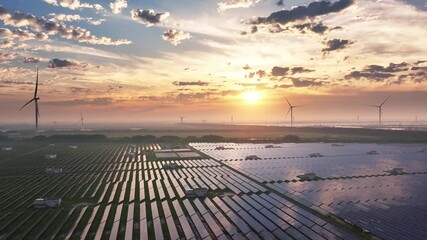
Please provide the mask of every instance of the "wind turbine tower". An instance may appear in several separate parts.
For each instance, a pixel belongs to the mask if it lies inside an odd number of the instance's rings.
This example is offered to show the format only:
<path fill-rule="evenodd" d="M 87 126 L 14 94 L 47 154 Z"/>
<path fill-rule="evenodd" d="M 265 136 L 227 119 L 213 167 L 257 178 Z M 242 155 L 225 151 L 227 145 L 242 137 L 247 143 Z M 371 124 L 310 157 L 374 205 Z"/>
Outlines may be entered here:
<path fill-rule="evenodd" d="M 20 111 L 26 106 L 32 102 L 34 101 L 35 105 L 35 133 L 37 136 L 38 132 L 38 122 L 40 115 L 38 105 L 38 100 L 40 99 L 38 96 L 38 67 L 37 69 L 36 82 L 34 94 L 33 98 L 21 107 Z"/>
<path fill-rule="evenodd" d="M 80 123 L 81 121 L 81 125 L 83 128 L 84 123 L 84 119 L 81 113 Z"/>
<path fill-rule="evenodd" d="M 390 97 L 391 96 L 387 97 L 380 105 L 367 105 L 369 106 L 378 108 L 379 114 L 379 124 L 381 127 L 382 121 L 382 107 L 387 101 Z"/>
<path fill-rule="evenodd" d="M 180 115 L 179 118 L 180 116 L 180 121 L 182 127 L 183 124 L 183 120 L 185 117 Z"/>
<path fill-rule="evenodd" d="M 292 105 L 288 99 L 286 98 L 285 98 L 289 106 L 289 108 L 286 114 L 285 119 L 286 119 L 289 113 L 291 114 L 290 119 L 291 127 L 293 127 L 294 118 L 293 113 L 293 109 L 297 107 L 301 107 L 303 106 L 298 106 Z"/>

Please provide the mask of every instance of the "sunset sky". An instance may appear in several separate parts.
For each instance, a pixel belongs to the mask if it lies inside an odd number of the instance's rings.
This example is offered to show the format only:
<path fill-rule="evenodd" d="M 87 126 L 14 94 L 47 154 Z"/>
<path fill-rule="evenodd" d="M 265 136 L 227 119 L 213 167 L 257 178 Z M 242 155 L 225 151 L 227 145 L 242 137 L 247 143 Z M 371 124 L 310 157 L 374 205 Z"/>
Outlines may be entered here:
<path fill-rule="evenodd" d="M 57 122 L 77 122 L 82 112 L 87 122 L 179 122 L 179 115 L 185 116 L 187 122 L 228 122 L 233 114 L 235 122 L 283 122 L 287 109 L 286 96 L 293 104 L 304 106 L 295 110 L 295 121 L 355 121 L 358 115 L 361 121 L 377 121 L 377 109 L 366 106 L 380 104 L 387 96 L 391 96 L 383 108 L 385 121 L 413 121 L 416 115 L 421 122 L 427 120 L 427 0 L 337 0 L 331 1 L 269 0 L 30 0 L 0 0 L 0 123 L 33 123 L 34 108 L 32 104 L 19 112 L 19 108 L 32 98 L 37 66 L 40 74 L 39 98 L 41 126 Z"/>

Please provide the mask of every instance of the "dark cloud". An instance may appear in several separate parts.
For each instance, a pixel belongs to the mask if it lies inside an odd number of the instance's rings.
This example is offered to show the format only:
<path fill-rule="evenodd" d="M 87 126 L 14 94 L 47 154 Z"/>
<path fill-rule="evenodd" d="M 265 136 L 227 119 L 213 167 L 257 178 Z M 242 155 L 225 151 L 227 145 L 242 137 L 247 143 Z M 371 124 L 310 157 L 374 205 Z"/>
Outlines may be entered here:
<path fill-rule="evenodd" d="M 299 73 L 309 72 L 313 72 L 314 70 L 303 68 L 305 67 L 295 67 L 291 68 L 287 67 L 280 67 L 276 66 L 272 68 L 271 75 L 274 77 L 290 75 L 293 75 Z"/>
<path fill-rule="evenodd" d="M 25 57 L 24 59 L 24 63 L 36 63 L 40 62 L 40 59 L 33 57 Z"/>
<path fill-rule="evenodd" d="M 292 73 L 292 74 L 301 73 L 309 72 L 313 72 L 315 70 L 308 69 L 301 67 L 294 67 L 291 69 Z"/>
<path fill-rule="evenodd" d="M 78 66 L 78 64 L 74 62 L 67 60 L 53 59 L 49 61 L 49 63 L 48 67 L 51 68 L 60 68 L 71 67 Z"/>
<path fill-rule="evenodd" d="M 250 33 L 253 34 L 257 32 L 258 31 L 258 27 L 254 25 L 252 26 L 251 27 L 250 31 L 245 31 L 241 32 L 241 35 L 246 35 Z"/>
<path fill-rule="evenodd" d="M 329 27 L 323 24 L 325 23 L 322 22 L 305 22 L 307 23 L 295 24 L 290 27 L 296 29 L 302 33 L 313 32 L 313 33 L 322 34 L 329 30 Z"/>
<path fill-rule="evenodd" d="M 66 39 L 72 39 L 76 40 L 80 42 L 84 42 L 92 44 L 111 45 L 115 45 L 130 44 L 131 42 L 125 39 L 121 39 L 114 41 L 112 39 L 105 37 L 97 37 L 92 35 L 91 32 L 83 28 L 77 27 L 73 27 L 60 23 L 54 21 L 48 20 L 43 17 L 37 17 L 31 14 L 27 14 L 19 12 L 10 12 L 4 8 L 5 7 L 0 6 L 0 20 L 4 20 L 4 25 L 8 25 L 16 27 L 27 27 L 36 32 L 35 38 L 45 39 L 48 35 L 52 35 L 57 34 Z M 27 34 L 28 32 L 23 31 L 15 34 Z"/>
<path fill-rule="evenodd" d="M 178 86 L 206 86 L 210 84 L 208 82 L 204 82 L 199 80 L 200 81 L 177 81 L 173 82 L 173 85 Z"/>
<path fill-rule="evenodd" d="M 345 79 L 358 79 L 365 78 L 369 80 L 381 81 L 382 80 L 387 79 L 394 76 L 393 74 L 380 72 L 370 72 L 356 71 L 352 71 L 352 72 L 346 75 L 345 74 Z"/>
<path fill-rule="evenodd" d="M 338 26 L 331 28 L 326 25 L 321 21 L 318 21 L 309 20 L 305 21 L 301 21 L 297 23 L 290 23 L 285 25 L 277 24 L 272 24 L 268 26 L 268 32 L 273 33 L 291 33 L 312 34 L 317 34 L 321 35 L 327 32 L 329 32 L 335 30 L 342 29 L 342 27 Z"/>
<path fill-rule="evenodd" d="M 156 13 L 154 10 L 150 9 L 144 10 L 146 9 L 135 9 L 131 11 L 131 15 L 132 19 L 141 23 L 148 27 L 159 24 L 165 21 L 168 16 L 171 15 L 167 12 L 161 13 Z"/>
<path fill-rule="evenodd" d="M 284 1 L 283 0 L 279 0 L 276 4 L 278 6 L 284 6 Z"/>
<path fill-rule="evenodd" d="M 272 68 L 272 76 L 283 76 L 288 75 L 290 69 L 288 68 L 290 67 L 280 67 L 276 66 Z"/>
<path fill-rule="evenodd" d="M 390 72 L 388 73 L 397 72 L 406 71 L 410 68 L 408 68 L 409 64 L 404 62 L 398 64 L 390 63 L 389 66 L 385 67 L 378 65 L 369 65 L 365 67 L 364 71 L 371 72 Z"/>
<path fill-rule="evenodd" d="M 329 40 L 325 43 L 326 47 L 323 48 L 322 51 L 325 54 L 323 55 L 330 53 L 328 52 L 344 49 L 348 47 L 352 44 L 355 43 L 348 40 L 342 39 L 331 39 L 333 40 Z"/>
<path fill-rule="evenodd" d="M 294 8 L 290 10 L 283 10 L 272 13 L 269 17 L 259 17 L 248 22 L 252 24 L 275 24 L 273 23 L 285 24 L 299 20 L 303 20 L 335 12 L 339 12 L 344 9 L 350 6 L 354 1 L 352 0 L 339 0 L 335 2 L 325 1 L 312 2 L 307 5 L 303 6 L 299 6 Z"/>
<path fill-rule="evenodd" d="M 400 73 L 408 71 L 409 69 L 417 71 L 417 70 L 423 69 L 416 66 L 410 67 L 412 65 L 405 62 L 400 63 L 391 63 L 387 66 L 375 65 L 368 65 L 364 67 L 362 71 L 353 71 L 343 77 L 346 79 L 360 79 L 362 78 L 374 81 L 383 81 L 395 76 Z M 400 82 L 404 79 L 409 76 L 416 76 L 409 74 L 410 75 L 401 74 L 399 77 L 398 82 Z"/>
<path fill-rule="evenodd" d="M 415 71 L 419 70 L 426 71 L 427 73 L 427 66 L 415 66 L 411 67 L 411 70 Z"/>
<path fill-rule="evenodd" d="M 314 79 L 305 79 L 295 78 L 291 78 L 291 80 L 293 84 L 294 87 L 317 87 L 322 86 L 326 83 L 325 82 L 321 81 L 318 81 Z"/>

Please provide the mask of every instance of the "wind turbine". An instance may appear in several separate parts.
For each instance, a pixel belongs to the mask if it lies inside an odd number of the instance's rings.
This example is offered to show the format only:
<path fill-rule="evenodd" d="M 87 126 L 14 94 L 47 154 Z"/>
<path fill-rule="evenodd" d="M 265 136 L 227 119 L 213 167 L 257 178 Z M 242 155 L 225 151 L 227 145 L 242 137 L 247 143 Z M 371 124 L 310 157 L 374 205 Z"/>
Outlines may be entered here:
<path fill-rule="evenodd" d="M 183 124 L 183 119 L 186 117 L 179 115 L 180 119 L 180 122 L 182 126 Z"/>
<path fill-rule="evenodd" d="M 382 121 L 382 107 L 390 97 L 389 95 L 380 105 L 369 105 L 367 106 L 374 107 L 378 108 L 379 112 L 379 124 L 381 127 Z"/>
<path fill-rule="evenodd" d="M 35 124 L 36 136 L 38 133 L 38 122 L 40 115 L 38 107 L 38 102 L 39 98 L 37 94 L 38 94 L 38 67 L 37 69 L 36 82 L 34 95 L 33 98 L 24 105 L 23 105 L 19 111 L 20 111 L 26 106 L 30 103 L 34 101 L 35 105 Z"/>
<path fill-rule="evenodd" d="M 81 117 L 79 121 L 81 122 L 81 126 L 83 127 L 84 123 L 84 119 L 81 113 Z"/>
<path fill-rule="evenodd" d="M 290 101 L 285 97 L 286 100 L 289 106 L 289 108 L 286 114 L 285 119 L 286 119 L 290 111 L 291 115 L 291 127 L 293 126 L 294 118 L 293 113 L 293 109 L 297 107 L 303 107 L 301 106 L 297 106 L 291 105 Z"/>

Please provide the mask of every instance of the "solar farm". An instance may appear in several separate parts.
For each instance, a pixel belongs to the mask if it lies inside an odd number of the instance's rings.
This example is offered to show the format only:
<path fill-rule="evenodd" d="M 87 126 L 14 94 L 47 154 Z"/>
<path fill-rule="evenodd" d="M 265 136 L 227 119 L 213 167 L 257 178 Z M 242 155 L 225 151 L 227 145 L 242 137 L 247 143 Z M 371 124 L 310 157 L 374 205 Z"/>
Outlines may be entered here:
<path fill-rule="evenodd" d="M 302 204 L 323 214 L 332 214 L 381 238 L 388 239 L 427 239 L 427 149 L 425 145 L 371 144 L 280 144 L 268 147 L 264 144 L 202 144 L 197 143 L 191 145 L 254 180 L 262 185 L 288 196 Z M 319 177 L 314 181 L 300 181 L 298 175 L 308 172 L 314 173 Z M 257 160 L 245 159 L 245 156 L 257 155 Z M 402 171 L 395 173 L 393 169 Z"/>
<path fill-rule="evenodd" d="M 276 144 L 193 143 L 180 149 L 164 149 L 164 145 L 153 144 L 97 143 L 66 144 L 62 143 L 50 144 L 24 141 L 1 145 L 0 158 L 0 239 L 221 239 L 359 239 L 375 237 L 387 239 L 427 239 L 427 154 L 425 145 L 365 144 Z M 208 189 L 207 196 L 191 196 L 187 193 L 193 189 Z M 315 180 L 301 180 L 300 175 L 314 172 Z M 52 207 L 42 207 L 50 201 L 59 205 Z"/>

